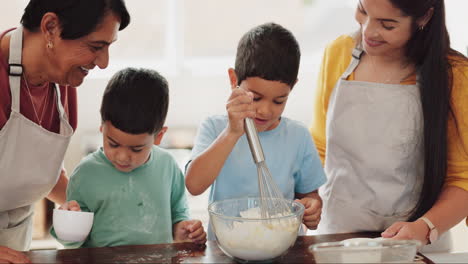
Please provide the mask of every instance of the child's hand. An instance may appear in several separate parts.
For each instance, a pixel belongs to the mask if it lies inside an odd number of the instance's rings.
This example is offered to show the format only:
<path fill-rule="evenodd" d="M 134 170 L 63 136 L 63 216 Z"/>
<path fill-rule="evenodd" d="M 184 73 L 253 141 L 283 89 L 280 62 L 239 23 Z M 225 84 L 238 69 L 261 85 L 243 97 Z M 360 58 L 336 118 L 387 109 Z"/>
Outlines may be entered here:
<path fill-rule="evenodd" d="M 174 243 L 183 242 L 191 242 L 199 244 L 203 244 L 207 241 L 206 238 L 206 233 L 202 225 L 201 221 L 197 220 L 185 220 L 187 221 L 182 221 L 175 224 L 173 233 L 174 233 Z"/>
<path fill-rule="evenodd" d="M 228 132 L 229 132 L 240 137 L 244 132 L 244 119 L 247 117 L 255 118 L 255 111 L 253 107 L 253 93 L 245 90 L 237 88 L 238 89 L 233 89 L 231 95 L 228 100 L 226 107 L 228 114 L 229 119 Z"/>
<path fill-rule="evenodd" d="M 299 200 L 295 200 L 297 201 L 304 205 L 305 209 L 303 218 L 303 222 L 309 229 L 314 230 L 316 229 L 321 219 L 322 203 L 320 198 L 312 197 L 305 197 Z"/>
<path fill-rule="evenodd" d="M 77 201 L 72 200 L 65 203 L 60 206 L 59 209 L 63 210 L 76 211 L 81 211 L 81 209 Z"/>

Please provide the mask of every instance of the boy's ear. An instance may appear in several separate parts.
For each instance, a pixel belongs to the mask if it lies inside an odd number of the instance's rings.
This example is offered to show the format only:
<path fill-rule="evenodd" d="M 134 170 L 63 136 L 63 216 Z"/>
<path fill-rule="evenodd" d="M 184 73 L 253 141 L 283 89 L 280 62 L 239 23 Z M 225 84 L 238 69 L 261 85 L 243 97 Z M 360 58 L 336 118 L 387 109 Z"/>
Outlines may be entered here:
<path fill-rule="evenodd" d="M 99 130 L 102 134 L 103 126 L 101 123 Z"/>
<path fill-rule="evenodd" d="M 154 140 L 154 145 L 159 145 L 161 142 L 164 135 L 167 131 L 168 127 L 164 126 L 158 133 L 155 137 Z"/>
<path fill-rule="evenodd" d="M 231 89 L 236 89 L 238 85 L 237 84 L 237 76 L 235 70 L 233 68 L 229 68 L 228 71 L 228 73 L 230 81 Z"/>

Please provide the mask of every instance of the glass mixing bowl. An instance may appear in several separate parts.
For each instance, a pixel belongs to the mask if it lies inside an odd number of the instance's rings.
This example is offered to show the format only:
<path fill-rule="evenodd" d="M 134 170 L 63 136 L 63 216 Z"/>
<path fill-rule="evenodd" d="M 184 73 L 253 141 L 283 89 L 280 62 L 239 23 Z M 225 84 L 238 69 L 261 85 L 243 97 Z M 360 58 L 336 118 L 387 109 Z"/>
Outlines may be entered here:
<path fill-rule="evenodd" d="M 219 246 L 222 251 L 228 256 L 239 262 L 262 262 L 271 261 L 287 252 L 288 249 L 294 245 L 301 225 L 304 211 L 304 206 L 298 202 L 290 200 L 284 200 L 290 209 L 290 213 L 283 215 L 277 215 L 272 218 L 261 218 L 260 213 L 260 198 L 247 197 L 249 198 L 244 198 L 224 200 L 211 203 L 208 208 L 211 224 Z M 276 202 L 279 200 L 272 198 L 266 202 Z"/>

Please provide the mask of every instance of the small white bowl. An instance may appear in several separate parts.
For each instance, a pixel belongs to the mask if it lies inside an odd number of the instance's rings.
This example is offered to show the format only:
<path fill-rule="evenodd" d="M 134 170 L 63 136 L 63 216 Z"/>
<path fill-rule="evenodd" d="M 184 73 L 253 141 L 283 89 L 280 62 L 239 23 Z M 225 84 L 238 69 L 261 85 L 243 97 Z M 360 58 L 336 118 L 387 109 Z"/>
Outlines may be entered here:
<path fill-rule="evenodd" d="M 76 242 L 81 242 L 85 240 L 89 233 L 91 229 L 93 224 L 94 214 L 93 212 L 70 211 L 66 210 L 54 209 L 53 212 L 53 224 L 56 234 L 58 238 L 65 241 Z"/>

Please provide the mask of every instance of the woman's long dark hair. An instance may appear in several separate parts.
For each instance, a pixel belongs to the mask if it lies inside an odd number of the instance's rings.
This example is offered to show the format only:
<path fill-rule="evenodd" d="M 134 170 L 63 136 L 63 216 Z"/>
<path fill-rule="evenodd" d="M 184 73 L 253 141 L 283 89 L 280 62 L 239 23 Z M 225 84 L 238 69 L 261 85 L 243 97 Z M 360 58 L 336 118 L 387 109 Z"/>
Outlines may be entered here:
<path fill-rule="evenodd" d="M 425 214 L 436 202 L 442 190 L 447 173 L 447 141 L 449 114 L 456 120 L 451 107 L 452 65 L 450 60 L 453 56 L 466 58 L 463 55 L 450 48 L 450 41 L 445 20 L 445 9 L 444 0 L 390 0 L 392 4 L 406 15 L 413 18 L 413 34 L 407 45 L 406 54 L 407 58 L 415 64 L 420 91 L 423 115 L 424 133 L 424 181 L 419 199 L 408 220 L 413 221 Z M 433 14 L 430 20 L 423 28 L 417 24 L 418 19 L 423 18 L 432 7 Z"/>

